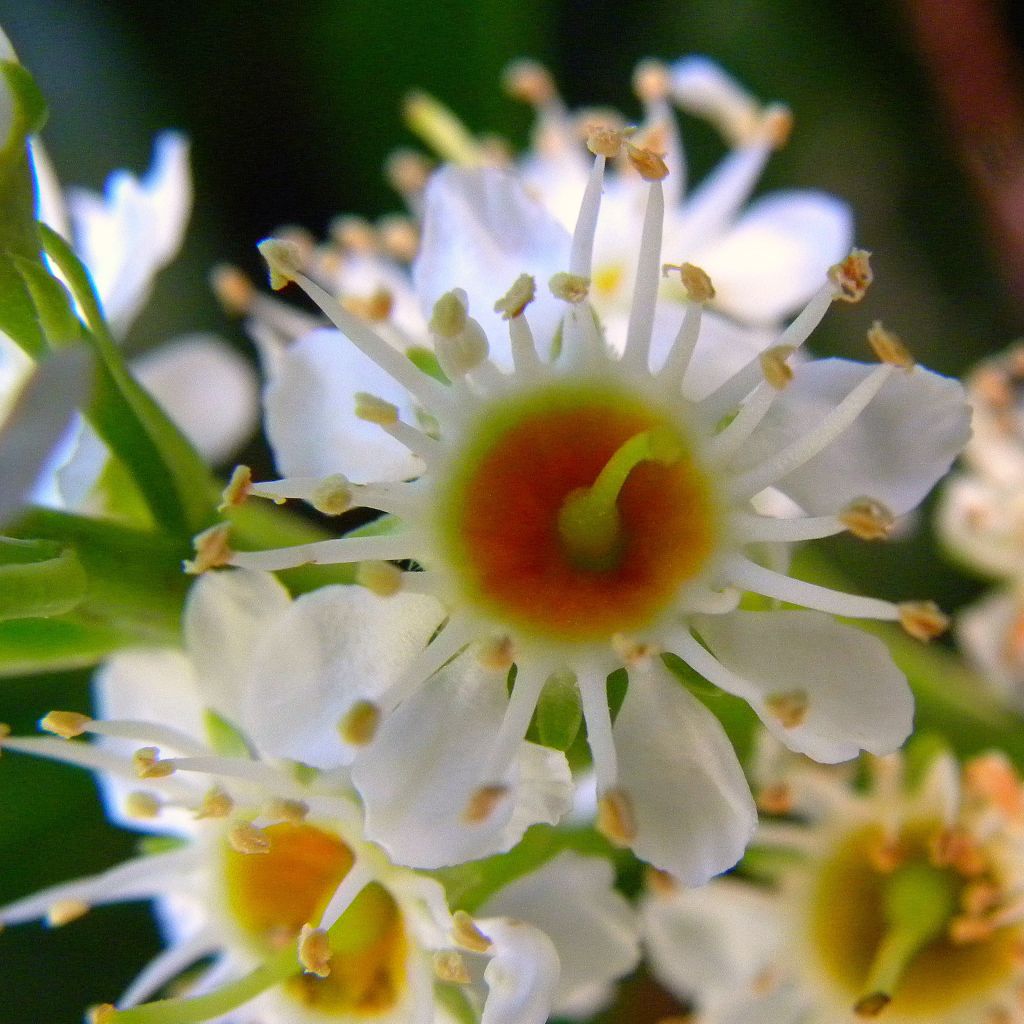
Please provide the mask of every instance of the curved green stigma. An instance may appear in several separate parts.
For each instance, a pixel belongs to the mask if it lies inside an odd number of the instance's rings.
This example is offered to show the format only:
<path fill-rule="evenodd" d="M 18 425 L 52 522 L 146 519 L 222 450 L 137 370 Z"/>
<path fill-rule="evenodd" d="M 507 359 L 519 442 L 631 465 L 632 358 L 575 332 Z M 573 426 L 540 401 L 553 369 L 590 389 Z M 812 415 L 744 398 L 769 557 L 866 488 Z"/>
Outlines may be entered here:
<path fill-rule="evenodd" d="M 855 1003 L 854 1010 L 860 1017 L 876 1017 L 891 1001 L 898 983 L 916 955 L 930 943 L 941 936 L 957 910 L 957 881 L 949 872 L 921 862 L 908 864 L 896 870 L 888 880 L 884 890 L 884 911 L 887 930 L 876 952 L 865 986 L 865 994 Z"/>
<path fill-rule="evenodd" d="M 558 515 L 558 532 L 567 555 L 580 568 L 597 571 L 613 568 L 618 560 L 622 541 L 620 517 L 617 503 L 618 497 L 630 473 L 642 462 L 655 462 L 668 467 L 682 456 L 682 446 L 669 430 L 662 428 L 647 431 L 634 435 L 613 454 L 591 486 L 574 490 L 567 497 Z"/>

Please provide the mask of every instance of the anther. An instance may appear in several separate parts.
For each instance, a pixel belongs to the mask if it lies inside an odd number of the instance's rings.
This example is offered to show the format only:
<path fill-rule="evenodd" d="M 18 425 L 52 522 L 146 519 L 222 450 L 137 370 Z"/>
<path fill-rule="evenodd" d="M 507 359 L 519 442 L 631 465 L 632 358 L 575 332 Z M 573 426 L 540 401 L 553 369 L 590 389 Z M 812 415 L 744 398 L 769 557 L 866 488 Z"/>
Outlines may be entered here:
<path fill-rule="evenodd" d="M 241 506 L 247 499 L 251 493 L 252 481 L 252 476 L 250 467 L 243 465 L 237 465 L 233 471 L 230 480 L 222 492 L 221 500 L 217 511 L 222 513 L 232 508 Z"/>
<path fill-rule="evenodd" d="M 636 668 L 647 663 L 654 657 L 660 653 L 660 649 L 655 645 L 637 640 L 622 633 L 614 633 L 611 638 L 611 647 L 627 668 Z"/>
<path fill-rule="evenodd" d="M 257 247 L 268 266 L 270 286 L 275 291 L 280 290 L 293 281 L 301 274 L 302 261 L 300 248 L 293 242 L 275 238 L 268 238 L 259 243 Z"/>
<path fill-rule="evenodd" d="M 211 569 L 225 566 L 229 563 L 234 553 L 229 543 L 231 528 L 229 523 L 220 523 L 208 528 L 195 536 L 193 541 L 196 554 L 195 559 L 183 561 L 184 571 L 190 575 L 199 575 Z"/>
<path fill-rule="evenodd" d="M 115 1005 L 108 1003 L 104 1003 L 95 1006 L 89 1009 L 86 1017 L 88 1024 L 114 1024 L 117 1011 Z"/>
<path fill-rule="evenodd" d="M 431 170 L 431 163 L 421 154 L 411 149 L 401 149 L 392 152 L 385 160 L 384 170 L 387 180 L 396 191 L 404 196 L 417 195 L 424 190 Z"/>
<path fill-rule="evenodd" d="M 763 374 L 768 384 L 776 390 L 783 390 L 792 382 L 794 375 L 794 370 L 787 361 L 796 349 L 792 345 L 777 345 L 766 350 L 760 354 L 759 359 Z"/>
<path fill-rule="evenodd" d="M 369 700 L 357 700 L 339 721 L 337 726 L 339 734 L 345 743 L 354 746 L 364 746 L 369 744 L 375 737 L 381 721 L 382 714 L 379 705 Z"/>
<path fill-rule="evenodd" d="M 803 688 L 769 694 L 765 702 L 768 712 L 786 729 L 794 729 L 805 723 L 809 710 L 809 700 L 807 692 Z"/>
<path fill-rule="evenodd" d="M 494 304 L 494 311 L 501 313 L 504 320 L 511 320 L 521 315 L 527 306 L 534 301 L 536 292 L 536 282 L 532 276 L 524 273 L 519 276 L 505 295 Z"/>
<path fill-rule="evenodd" d="M 11 735 L 11 727 L 6 723 L 0 722 L 0 750 L 2 750 L 3 740 Z"/>
<path fill-rule="evenodd" d="M 507 672 L 515 661 L 515 652 L 512 640 L 508 635 L 489 638 L 479 644 L 476 651 L 476 657 L 479 664 L 486 669 L 496 672 Z"/>
<path fill-rule="evenodd" d="M 882 1012 L 892 1001 L 892 997 L 884 993 L 876 992 L 860 998 L 854 1006 L 854 1011 L 857 1016 L 867 1018 L 873 1018 L 879 1016 Z"/>
<path fill-rule="evenodd" d="M 786 783 L 781 782 L 763 786 L 756 795 L 756 803 L 759 811 L 765 814 L 776 816 L 784 816 L 792 814 L 795 806 L 795 801 L 792 787 Z"/>
<path fill-rule="evenodd" d="M 390 318 L 394 308 L 394 295 L 388 290 L 382 287 L 377 289 L 367 297 L 350 295 L 343 298 L 341 302 L 342 308 L 364 320 L 371 323 L 384 323 Z"/>
<path fill-rule="evenodd" d="M 387 254 L 402 262 L 409 263 L 415 258 L 419 247 L 420 236 L 416 226 L 410 218 L 394 214 L 380 218 L 378 228 L 381 244 Z"/>
<path fill-rule="evenodd" d="M 234 808 L 234 801 L 226 791 L 219 787 L 213 787 L 204 795 L 203 800 L 193 816 L 197 819 L 224 818 L 230 815 Z"/>
<path fill-rule="evenodd" d="M 433 958 L 433 967 L 435 975 L 441 981 L 453 984 L 466 985 L 471 984 L 471 978 L 464 957 L 455 950 L 435 952 Z"/>
<path fill-rule="evenodd" d="M 399 410 L 395 405 L 369 393 L 361 392 L 356 392 L 354 396 L 355 404 L 355 414 L 357 418 L 383 426 L 395 425 L 399 418 Z"/>
<path fill-rule="evenodd" d="M 644 872 L 644 877 L 647 888 L 659 895 L 666 896 L 672 896 L 679 892 L 681 886 L 679 881 L 674 876 L 667 872 L 648 865 Z"/>
<path fill-rule="evenodd" d="M 659 181 L 668 176 L 669 170 L 664 158 L 652 150 L 627 143 L 626 148 L 627 156 L 630 163 L 645 181 Z"/>
<path fill-rule="evenodd" d="M 868 497 L 862 497 L 850 502 L 840 513 L 838 517 L 841 523 L 856 537 L 863 540 L 878 540 L 886 538 L 890 535 L 897 519 L 890 509 L 881 502 Z"/>
<path fill-rule="evenodd" d="M 557 93 L 552 77 L 546 68 L 538 62 L 526 59 L 521 59 L 508 64 L 502 76 L 503 85 L 508 94 L 514 98 L 536 107 L 545 105 L 556 97 Z"/>
<path fill-rule="evenodd" d="M 462 818 L 465 823 L 473 825 L 482 823 L 489 819 L 498 806 L 506 799 L 509 793 L 508 787 L 502 784 L 493 784 L 480 787 L 472 794 L 463 811 Z"/>
<path fill-rule="evenodd" d="M 331 961 L 333 955 L 328 934 L 324 929 L 312 927 L 308 924 L 304 924 L 301 930 L 298 943 L 298 957 L 305 971 L 322 978 L 328 977 L 331 972 Z"/>
<path fill-rule="evenodd" d="M 960 895 L 960 904 L 966 915 L 970 917 L 978 917 L 994 909 L 998 904 L 1002 895 L 999 887 L 991 882 L 983 880 L 978 880 L 965 885 Z"/>
<path fill-rule="evenodd" d="M 355 582 L 379 597 L 384 598 L 393 596 L 401 590 L 404 577 L 403 571 L 397 566 L 385 561 L 370 560 L 359 563 L 356 571 Z"/>
<path fill-rule="evenodd" d="M 452 939 L 458 945 L 473 952 L 484 953 L 490 951 L 493 945 L 492 940 L 480 930 L 471 916 L 463 910 L 456 910 L 453 916 Z"/>
<path fill-rule="evenodd" d="M 772 148 L 777 150 L 782 148 L 787 144 L 792 133 L 794 119 L 791 110 L 783 104 L 772 104 L 765 109 L 762 115 L 760 130 L 762 137 Z"/>
<path fill-rule="evenodd" d="M 880 874 L 890 875 L 906 862 L 908 855 L 907 847 L 898 835 L 884 835 L 867 847 L 867 858 L 872 868 Z"/>
<path fill-rule="evenodd" d="M 48 926 L 54 928 L 61 927 L 83 917 L 91 909 L 88 903 L 80 900 L 68 899 L 58 901 L 51 905 L 47 912 L 46 919 Z"/>
<path fill-rule="evenodd" d="M 549 282 L 549 287 L 552 294 L 557 298 L 572 304 L 578 304 L 586 299 L 589 291 L 590 279 L 582 276 L 565 272 L 558 272 L 552 276 Z"/>
<path fill-rule="evenodd" d="M 371 254 L 377 249 L 377 239 L 376 234 L 372 226 L 365 218 L 354 215 L 347 214 L 333 218 L 329 226 L 329 233 L 334 242 L 343 250 L 366 254 Z"/>
<path fill-rule="evenodd" d="M 162 808 L 162 804 L 158 797 L 151 793 L 143 791 L 132 791 L 125 797 L 125 810 L 130 817 L 146 820 L 150 820 L 159 816 Z"/>
<path fill-rule="evenodd" d="M 341 474 L 333 474 L 320 481 L 313 491 L 310 502 L 315 509 L 323 514 L 333 516 L 339 515 L 352 507 L 352 492 L 347 478 Z"/>
<path fill-rule="evenodd" d="M 636 838 L 636 823 L 632 803 L 627 793 L 620 788 L 613 788 L 606 791 L 599 799 L 596 826 L 597 830 L 617 846 L 627 846 Z"/>
<path fill-rule="evenodd" d="M 232 265 L 220 264 L 213 269 L 210 275 L 210 283 L 215 295 L 227 313 L 237 316 L 245 316 L 251 311 L 258 291 L 249 278 L 240 270 Z"/>
<path fill-rule="evenodd" d="M 918 601 L 916 602 L 903 602 L 897 606 L 900 624 L 907 633 L 916 639 L 927 642 L 943 634 L 949 628 L 950 620 L 933 601 Z"/>
<path fill-rule="evenodd" d="M 52 733 L 65 739 L 71 739 L 82 735 L 93 721 L 89 716 L 80 713 L 68 711 L 52 711 L 39 720 L 39 726 L 42 730 Z"/>
<path fill-rule="evenodd" d="M 665 263 L 662 267 L 662 276 L 667 277 L 671 271 L 677 272 L 690 301 L 705 304 L 714 299 L 716 292 L 709 275 L 701 268 L 693 264 L 685 262 L 678 265 Z"/>
<path fill-rule="evenodd" d="M 266 808 L 265 815 L 268 819 L 278 822 L 284 822 L 297 825 L 305 821 L 309 812 L 309 805 L 301 800 L 282 798 L 276 798 Z"/>
<path fill-rule="evenodd" d="M 981 916 L 962 915 L 951 920 L 948 929 L 948 936 L 955 945 L 967 945 L 988 940 L 995 931 L 993 924 L 987 919 Z"/>
<path fill-rule="evenodd" d="M 842 261 L 829 268 L 827 276 L 836 288 L 835 298 L 842 301 L 853 303 L 859 302 L 864 296 L 873 279 L 873 275 L 869 260 L 871 254 L 865 250 L 855 249 Z"/>
<path fill-rule="evenodd" d="M 633 88 L 638 97 L 642 100 L 648 102 L 664 99 L 669 93 L 671 89 L 671 78 L 669 69 L 663 62 L 651 59 L 640 61 L 634 71 L 633 78 Z"/>
<path fill-rule="evenodd" d="M 622 149 L 623 143 L 623 136 L 621 130 L 617 127 L 605 124 L 593 124 L 587 129 L 586 142 L 587 149 L 596 156 L 603 156 L 609 159 L 614 159 L 618 157 Z"/>
<path fill-rule="evenodd" d="M 231 847 L 238 853 L 249 855 L 265 854 L 269 852 L 271 847 L 270 839 L 263 830 L 249 822 L 241 822 L 232 827 L 228 832 L 228 841 Z"/>
<path fill-rule="evenodd" d="M 175 767 L 172 761 L 159 759 L 159 750 L 155 747 L 145 747 L 137 750 L 133 755 L 132 761 L 137 775 L 140 779 L 154 779 L 166 777 L 174 773 Z"/>
<path fill-rule="evenodd" d="M 867 339 L 872 349 L 880 361 L 900 368 L 910 370 L 915 366 L 915 361 L 909 350 L 898 336 L 884 328 L 881 321 L 875 320 L 867 334 Z"/>

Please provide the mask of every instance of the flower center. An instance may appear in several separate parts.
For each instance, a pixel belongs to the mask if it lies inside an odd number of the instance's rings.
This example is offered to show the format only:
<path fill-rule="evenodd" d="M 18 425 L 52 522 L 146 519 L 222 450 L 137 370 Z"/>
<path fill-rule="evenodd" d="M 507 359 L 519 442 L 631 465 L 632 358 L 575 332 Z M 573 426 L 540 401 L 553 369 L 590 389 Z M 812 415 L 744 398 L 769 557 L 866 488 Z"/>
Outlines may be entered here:
<path fill-rule="evenodd" d="M 679 424 L 622 389 L 560 383 L 494 405 L 471 427 L 472 447 L 463 453 L 438 504 L 440 537 L 468 597 L 505 623 L 522 631 L 570 642 L 595 640 L 646 626 L 671 604 L 681 585 L 699 575 L 714 548 L 718 532 L 711 491 Z"/>
<path fill-rule="evenodd" d="M 966 876 L 957 867 L 944 863 L 935 853 L 942 831 L 938 826 L 905 828 L 894 845 L 880 827 L 872 826 L 850 835 L 823 866 L 815 887 L 810 919 L 811 943 L 829 980 L 840 987 L 863 1017 L 884 1013 L 884 1018 L 936 1019 L 1005 985 L 1016 973 L 1022 928 L 1011 926 L 995 929 L 984 938 L 967 942 L 955 940 L 950 927 L 970 898 L 971 887 L 984 883 L 981 875 Z M 883 867 L 879 865 L 878 851 L 899 849 L 897 861 Z"/>
<path fill-rule="evenodd" d="M 238 925 L 263 954 L 295 940 L 304 924 L 317 922 L 332 895 L 353 865 L 353 855 L 338 836 L 308 824 L 280 823 L 263 830 L 271 845 L 266 853 L 240 853 L 229 847 L 225 847 L 225 869 L 228 903 Z M 406 984 L 407 939 L 399 909 L 391 895 L 378 883 L 372 883 L 359 894 L 343 916 L 346 925 L 332 941 L 331 973 L 325 977 L 299 972 L 284 984 L 284 990 L 294 999 L 325 1014 L 361 1014 L 371 1016 L 392 1009 L 397 1003 Z"/>

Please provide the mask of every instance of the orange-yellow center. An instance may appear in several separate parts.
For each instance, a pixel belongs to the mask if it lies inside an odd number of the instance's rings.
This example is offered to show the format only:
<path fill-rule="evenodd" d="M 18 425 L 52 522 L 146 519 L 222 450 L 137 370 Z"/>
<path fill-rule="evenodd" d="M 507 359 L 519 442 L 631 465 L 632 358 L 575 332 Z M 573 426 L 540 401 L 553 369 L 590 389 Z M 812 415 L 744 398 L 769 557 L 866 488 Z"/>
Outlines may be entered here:
<path fill-rule="evenodd" d="M 295 940 L 304 924 L 317 923 L 331 896 L 353 865 L 353 854 L 338 836 L 309 824 L 280 823 L 264 829 L 271 846 L 266 853 L 241 853 L 225 846 L 225 875 L 228 903 L 238 925 L 261 952 L 269 952 Z M 383 887 L 374 882 L 364 889 L 344 914 L 344 925 L 332 939 L 331 973 L 325 978 L 299 972 L 284 984 L 285 991 L 305 1005 L 327 1015 L 357 1015 L 371 1018 L 394 1008 L 405 990 L 408 940 L 397 904 Z"/>
<path fill-rule="evenodd" d="M 612 388 L 555 385 L 491 410 L 477 425 L 469 452 L 464 452 L 438 505 L 439 530 L 468 597 L 514 629 L 566 642 L 597 640 L 644 627 L 670 607 L 681 586 L 704 568 L 717 540 L 718 529 L 711 491 L 678 424 L 628 393 Z M 560 515 L 573 494 L 592 487 L 609 462 L 632 439 L 646 434 L 671 440 L 678 458 L 638 461 L 614 496 L 618 535 L 611 556 L 586 565 L 560 530 Z"/>

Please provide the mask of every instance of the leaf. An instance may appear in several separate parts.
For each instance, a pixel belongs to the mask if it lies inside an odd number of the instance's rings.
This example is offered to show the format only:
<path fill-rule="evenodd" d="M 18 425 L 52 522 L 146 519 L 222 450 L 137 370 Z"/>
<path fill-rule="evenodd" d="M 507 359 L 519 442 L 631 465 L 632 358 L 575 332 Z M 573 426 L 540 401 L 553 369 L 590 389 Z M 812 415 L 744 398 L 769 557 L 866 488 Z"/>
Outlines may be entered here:
<path fill-rule="evenodd" d="M 70 548 L 53 550 L 57 545 L 41 545 L 2 538 L 0 545 L 0 621 L 16 618 L 47 617 L 68 612 L 75 608 L 84 598 L 87 582 L 86 574 L 74 550 Z M 40 557 L 30 559 L 24 558 L 30 546 Z M 42 556 L 42 549 L 51 548 Z"/>

